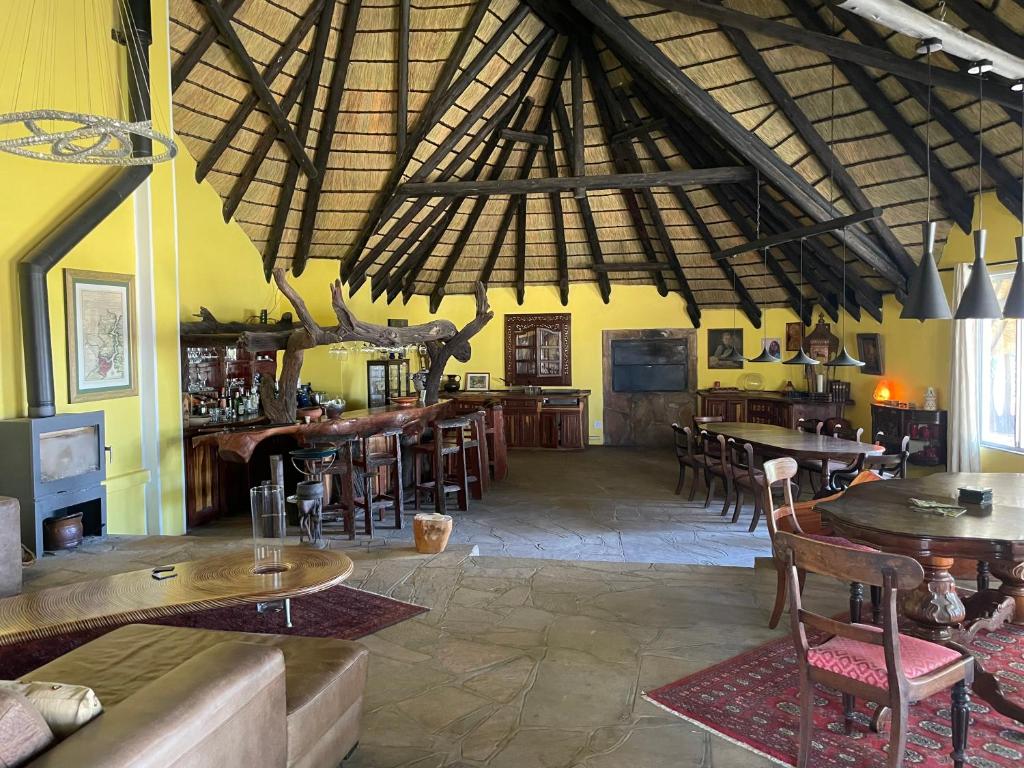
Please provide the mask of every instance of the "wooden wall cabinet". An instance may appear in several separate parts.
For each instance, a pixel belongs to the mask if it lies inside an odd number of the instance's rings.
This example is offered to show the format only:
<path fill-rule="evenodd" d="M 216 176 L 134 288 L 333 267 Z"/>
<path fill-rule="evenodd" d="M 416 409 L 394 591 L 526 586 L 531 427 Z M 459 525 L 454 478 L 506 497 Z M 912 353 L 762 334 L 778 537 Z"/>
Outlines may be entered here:
<path fill-rule="evenodd" d="M 547 313 L 543 314 L 505 314 L 504 340 L 505 350 L 505 381 L 508 386 L 538 385 L 543 386 L 567 386 L 571 384 L 571 315 L 567 313 Z"/>
<path fill-rule="evenodd" d="M 506 446 L 510 448 L 538 448 L 556 450 L 582 450 L 589 445 L 589 391 L 572 391 L 567 393 L 534 395 L 495 393 L 484 395 L 465 393 L 458 395 L 458 412 L 468 412 L 488 400 L 501 399 Z"/>

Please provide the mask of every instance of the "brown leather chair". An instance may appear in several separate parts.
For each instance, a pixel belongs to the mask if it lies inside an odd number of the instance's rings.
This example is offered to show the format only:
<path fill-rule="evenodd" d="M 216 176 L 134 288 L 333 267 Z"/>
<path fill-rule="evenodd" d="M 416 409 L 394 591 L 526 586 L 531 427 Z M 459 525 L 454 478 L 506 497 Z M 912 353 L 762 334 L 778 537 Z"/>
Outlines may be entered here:
<path fill-rule="evenodd" d="M 343 640 L 133 624 L 108 633 L 25 675 L 21 680 L 55 681 L 92 687 L 104 708 L 103 714 L 28 764 L 31 768 L 336 768 L 353 750 L 358 740 L 368 659 L 364 646 Z"/>

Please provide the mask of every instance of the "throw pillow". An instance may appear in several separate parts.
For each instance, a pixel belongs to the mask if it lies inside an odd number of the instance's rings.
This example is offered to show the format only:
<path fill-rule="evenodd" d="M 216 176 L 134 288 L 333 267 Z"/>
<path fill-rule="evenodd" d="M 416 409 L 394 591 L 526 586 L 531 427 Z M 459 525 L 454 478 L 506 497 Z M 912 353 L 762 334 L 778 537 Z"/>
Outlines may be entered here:
<path fill-rule="evenodd" d="M 0 689 L 0 768 L 17 768 L 24 765 L 55 742 L 55 738 L 51 730 L 41 715 L 25 697 L 20 694 Z"/>
<path fill-rule="evenodd" d="M 85 686 L 46 682 L 26 682 L 0 681 L 0 688 L 22 694 L 37 709 L 58 739 L 63 739 L 70 735 L 102 712 L 102 707 L 93 690 Z"/>

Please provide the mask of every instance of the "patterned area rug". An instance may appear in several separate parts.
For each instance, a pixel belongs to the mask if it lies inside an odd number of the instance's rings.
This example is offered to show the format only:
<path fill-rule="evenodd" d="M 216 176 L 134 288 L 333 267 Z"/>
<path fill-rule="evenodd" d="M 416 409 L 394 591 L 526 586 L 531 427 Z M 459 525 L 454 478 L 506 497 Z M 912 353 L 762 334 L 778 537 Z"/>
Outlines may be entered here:
<path fill-rule="evenodd" d="M 648 700 L 689 721 L 706 728 L 781 765 L 792 766 L 796 763 L 799 726 L 799 686 L 796 656 L 791 638 L 786 636 L 646 694 Z M 840 693 L 818 686 L 815 705 L 813 751 L 809 764 L 815 768 L 881 768 L 885 763 L 888 728 L 879 736 L 868 728 L 874 704 L 858 701 L 856 727 L 851 735 L 845 733 Z M 991 710 L 985 702 L 972 695 L 968 755 L 971 768 L 1000 768 L 1021 765 L 1024 760 L 1024 726 Z M 950 701 L 947 691 L 912 706 L 905 765 L 932 768 L 952 765 L 949 717 Z M 981 660 L 985 669 L 997 673 L 1005 693 L 1016 701 L 1024 700 L 1024 627 L 1010 627 L 978 637 L 971 647 Z"/>
<path fill-rule="evenodd" d="M 187 614 L 149 621 L 144 623 L 244 632 L 321 637 L 355 640 L 426 612 L 426 608 L 342 585 L 293 600 L 291 604 L 292 628 L 285 628 L 283 612 L 258 613 L 254 604 L 197 611 Z M 119 624 L 102 628 L 79 631 L 55 637 L 28 641 L 9 646 L 0 646 L 0 679 L 12 680 L 116 628 Z"/>

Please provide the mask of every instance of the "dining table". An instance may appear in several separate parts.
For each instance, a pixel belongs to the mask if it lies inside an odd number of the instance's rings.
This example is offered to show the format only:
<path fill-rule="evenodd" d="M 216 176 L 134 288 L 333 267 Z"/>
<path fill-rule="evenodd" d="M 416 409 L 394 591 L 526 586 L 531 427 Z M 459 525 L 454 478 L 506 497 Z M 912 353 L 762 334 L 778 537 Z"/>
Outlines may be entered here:
<path fill-rule="evenodd" d="M 900 595 L 900 609 L 908 631 L 938 643 L 966 645 L 981 631 L 996 631 L 1007 622 L 1024 627 L 1024 473 L 937 473 L 921 477 L 862 484 L 848 488 L 840 497 L 816 505 L 836 535 L 888 552 L 911 556 L 923 566 L 924 578 L 918 587 Z M 975 690 L 1001 712 L 1024 723 L 1024 708 L 1006 699 L 993 675 L 985 673 L 977 659 Z M 977 562 L 977 590 L 958 585 L 951 572 L 958 559 Z M 968 503 L 960 501 L 960 488 L 991 489 L 991 504 Z M 921 506 L 922 502 L 946 505 L 946 511 Z M 990 574 L 998 578 L 1001 584 L 995 590 L 989 585 Z"/>
<path fill-rule="evenodd" d="M 821 461 L 824 468 L 831 461 L 854 462 L 859 456 L 880 455 L 885 451 L 883 446 L 826 435 L 812 433 L 775 425 L 744 422 L 710 422 L 701 425 L 704 430 L 712 434 L 720 434 L 741 444 L 749 442 L 759 456 L 769 458 L 787 456 L 799 461 L 806 460 Z M 818 494 L 829 493 L 829 472 L 823 471 Z"/>

